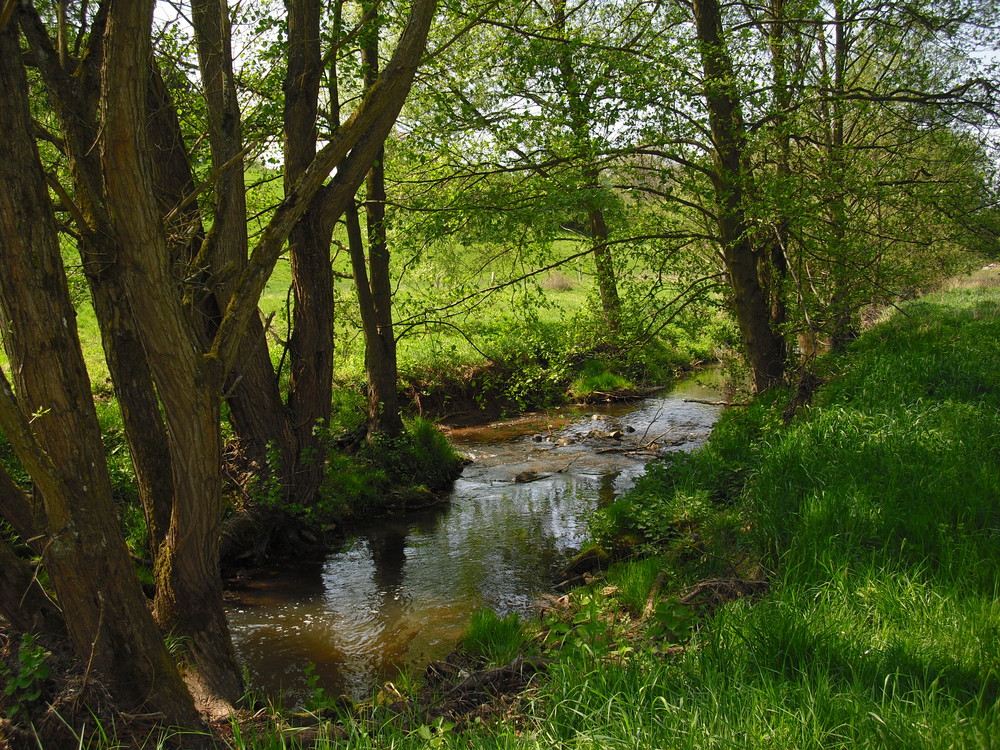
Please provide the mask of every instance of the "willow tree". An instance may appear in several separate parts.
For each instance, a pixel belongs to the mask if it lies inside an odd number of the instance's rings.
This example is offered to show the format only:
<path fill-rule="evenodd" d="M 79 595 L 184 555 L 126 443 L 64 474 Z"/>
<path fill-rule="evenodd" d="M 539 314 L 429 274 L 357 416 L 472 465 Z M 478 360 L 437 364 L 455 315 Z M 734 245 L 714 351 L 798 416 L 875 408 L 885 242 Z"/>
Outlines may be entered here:
<path fill-rule="evenodd" d="M 3 517 L 37 547 L 57 595 L 63 621 L 77 653 L 100 671 L 119 700 L 130 709 L 160 712 L 169 723 L 195 725 L 200 720 L 148 610 L 117 523 L 98 422 L 78 336 L 43 168 L 33 138 L 27 83 L 15 24 L 8 23 L 0 32 L 0 124 L 8 135 L 0 146 L 0 167 L 6 188 L 0 200 L 0 300 L 4 346 L 15 377 L 13 385 L 4 377 L 0 384 L 0 427 L 35 486 L 32 494 L 17 487 L 5 472 L 0 477 L 4 490 Z M 28 624 L 45 613 L 23 611 L 39 602 L 35 596 L 21 598 L 16 590 L 4 589 L 3 607 L 12 623 Z"/>
<path fill-rule="evenodd" d="M 126 395 L 133 385 L 155 392 L 163 417 L 145 425 L 126 420 L 127 432 L 150 428 L 163 437 L 169 468 L 169 500 L 150 524 L 157 523 L 155 616 L 161 628 L 179 637 L 185 651 L 186 675 L 203 699 L 230 703 L 243 693 L 222 605 L 218 550 L 222 503 L 220 417 L 222 399 L 235 369 L 244 364 L 260 294 L 294 226 L 312 209 L 331 225 L 349 204 L 387 136 L 407 94 L 423 50 L 435 7 L 433 0 L 416 0 L 390 61 L 351 114 L 304 165 L 246 258 L 246 217 L 233 193 L 243 189 L 230 168 L 242 158 L 238 110 L 234 110 L 227 5 L 196 1 L 196 29 L 212 150 L 220 153 L 213 172 L 215 221 L 193 252 L 184 252 L 174 230 L 196 193 L 183 195 L 184 164 L 168 177 L 164 155 L 179 154 L 175 119 L 161 117 L 171 100 L 156 78 L 151 40 L 153 1 L 81 6 L 76 43 L 71 41 L 64 13 L 50 30 L 30 4 L 19 5 L 12 16 L 44 66 L 51 48 L 58 63 L 41 70 L 65 137 L 56 139 L 70 167 L 67 185 L 42 169 L 32 142 L 27 90 L 14 22 L 4 26 L 2 109 L 16 138 L 4 142 L 9 190 L 0 206 L 5 271 L 0 293 L 6 323 L 2 336 L 17 378 L 3 392 L 2 427 L 44 502 L 44 560 L 80 657 L 100 668 L 126 701 L 141 699 L 175 723 L 194 724 L 193 707 L 151 621 L 117 527 L 93 405 L 70 307 L 46 182 L 51 183 L 81 240 L 102 235 L 85 248 L 96 290 L 112 284 L 116 293 L 95 304 L 108 352 L 118 342 L 119 321 L 126 321 L 148 371 L 149 383 L 134 381 L 123 368 L 110 367 L 117 393 Z M 26 496 L 4 492 L 1 510 L 15 528 L 34 518 Z M 207 327 L 203 295 L 212 295 L 219 316 Z M 198 237 L 198 217 L 192 216 L 180 237 Z M 74 93 L 65 84 L 75 76 L 87 85 Z M 134 450 L 136 465 L 151 457 Z"/>

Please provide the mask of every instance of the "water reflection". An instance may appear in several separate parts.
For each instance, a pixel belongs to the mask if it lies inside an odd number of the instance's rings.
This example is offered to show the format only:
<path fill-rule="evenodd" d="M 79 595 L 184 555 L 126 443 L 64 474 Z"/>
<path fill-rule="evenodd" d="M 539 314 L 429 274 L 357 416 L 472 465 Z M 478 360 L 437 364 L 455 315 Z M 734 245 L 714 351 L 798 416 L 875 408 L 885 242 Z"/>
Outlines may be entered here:
<path fill-rule="evenodd" d="M 555 572 L 586 539 L 588 516 L 596 506 L 606 504 L 632 484 L 649 457 L 620 448 L 597 449 L 584 438 L 596 428 L 631 428 L 634 448 L 658 439 L 673 449 L 683 449 L 706 436 L 719 411 L 715 407 L 683 402 L 684 397 L 711 398 L 714 390 L 691 383 L 667 396 L 630 407 L 613 406 L 570 413 L 573 423 L 557 434 L 577 440 L 567 445 L 535 441 L 523 434 L 537 431 L 538 425 L 521 426 L 519 438 L 507 427 L 502 441 L 493 440 L 488 428 L 453 436 L 461 449 L 477 458 L 456 482 L 449 506 L 394 519 L 382 519 L 361 530 L 351 543 L 322 562 L 272 570 L 236 591 L 229 613 L 236 647 L 254 685 L 275 696 L 282 689 L 290 702 L 307 695 L 305 667 L 313 663 L 319 687 L 361 699 L 383 681 L 393 679 L 400 669 L 417 668 L 446 655 L 454 646 L 474 610 L 487 605 L 503 612 L 529 610 L 538 594 L 549 589 Z"/>

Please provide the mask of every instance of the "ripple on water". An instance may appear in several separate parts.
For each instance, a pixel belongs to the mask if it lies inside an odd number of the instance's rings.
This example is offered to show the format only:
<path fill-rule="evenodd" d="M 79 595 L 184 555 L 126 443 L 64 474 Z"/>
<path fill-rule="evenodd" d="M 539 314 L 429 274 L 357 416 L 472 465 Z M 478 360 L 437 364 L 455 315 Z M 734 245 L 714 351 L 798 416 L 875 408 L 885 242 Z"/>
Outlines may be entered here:
<path fill-rule="evenodd" d="M 329 692 L 364 699 L 380 682 L 393 679 L 400 669 L 418 669 L 451 651 L 475 610 L 486 605 L 502 612 L 527 612 L 539 594 L 549 589 L 554 573 L 587 538 L 587 518 L 594 508 L 628 489 L 642 472 L 647 456 L 631 456 L 621 451 L 597 453 L 592 445 L 540 445 L 527 436 L 552 424 L 568 425 L 559 433 L 580 442 L 589 431 L 631 428 L 629 438 L 637 446 L 656 439 L 669 444 L 668 449 L 686 449 L 704 439 L 718 415 L 718 407 L 685 402 L 684 398 L 717 399 L 717 391 L 690 381 L 663 397 L 628 406 L 613 405 L 542 417 L 533 424 L 522 420 L 518 429 L 465 431 L 458 438 L 460 450 L 476 458 L 455 484 L 448 506 L 408 515 L 401 519 L 381 519 L 358 531 L 357 538 L 319 563 L 271 570 L 237 590 L 229 614 L 234 643 L 253 683 L 273 696 L 284 690 L 286 703 L 308 697 L 306 667 L 310 664 L 318 685 Z M 522 471 L 533 475 L 530 481 L 514 481 Z"/>

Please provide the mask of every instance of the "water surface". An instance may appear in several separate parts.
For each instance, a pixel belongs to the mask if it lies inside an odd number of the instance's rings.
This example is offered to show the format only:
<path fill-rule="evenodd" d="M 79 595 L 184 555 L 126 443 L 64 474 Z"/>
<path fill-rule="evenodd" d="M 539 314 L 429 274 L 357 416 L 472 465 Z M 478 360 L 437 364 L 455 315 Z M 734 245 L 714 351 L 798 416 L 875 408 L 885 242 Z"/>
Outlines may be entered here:
<path fill-rule="evenodd" d="M 455 484 L 448 506 L 390 519 L 381 519 L 361 529 L 350 543 L 321 562 L 272 569 L 234 591 L 229 613 L 236 649 L 254 685 L 275 697 L 282 689 L 288 702 L 307 696 L 307 666 L 324 690 L 360 699 L 404 669 L 420 669 L 451 651 L 477 608 L 528 612 L 539 594 L 551 590 L 554 575 L 586 540 L 588 515 L 631 486 L 655 451 L 691 449 L 705 439 L 720 408 L 684 400 L 718 398 L 713 374 L 684 381 L 666 395 L 632 404 L 569 408 L 490 426 L 455 430 L 450 438 L 472 461 Z"/>

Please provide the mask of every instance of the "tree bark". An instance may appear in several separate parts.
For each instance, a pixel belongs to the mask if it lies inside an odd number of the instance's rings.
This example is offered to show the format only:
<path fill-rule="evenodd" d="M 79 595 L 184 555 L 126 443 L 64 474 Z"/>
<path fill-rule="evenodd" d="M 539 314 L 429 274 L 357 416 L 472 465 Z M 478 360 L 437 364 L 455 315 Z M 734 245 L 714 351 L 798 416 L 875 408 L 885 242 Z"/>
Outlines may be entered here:
<path fill-rule="evenodd" d="M 713 143 L 714 168 L 713 179 L 718 205 L 718 224 L 724 262 L 732 291 L 732 305 L 751 369 L 755 392 L 762 392 L 781 382 L 784 374 L 784 344 L 782 336 L 771 327 L 769 297 L 760 280 L 758 270 L 761 262 L 768 262 L 754 247 L 745 210 L 746 182 L 752 178 L 745 158 L 746 128 L 742 116 L 732 66 L 722 33 L 722 18 L 717 0 L 693 0 L 693 9 L 704 75 L 705 94 Z"/>
<path fill-rule="evenodd" d="M 185 650 L 192 664 L 189 673 L 208 697 L 232 704 L 242 693 L 242 682 L 222 605 L 222 586 L 218 563 L 219 527 L 222 509 L 219 416 L 224 371 L 219 361 L 202 353 L 199 336 L 183 307 L 155 200 L 145 122 L 152 2 L 113 4 L 109 13 L 101 97 L 104 124 L 100 144 L 110 214 L 120 240 L 120 257 L 127 293 L 164 409 L 172 459 L 174 502 L 170 525 L 156 560 L 157 593 L 154 612 L 161 627 L 183 637 Z"/>
<path fill-rule="evenodd" d="M 322 431 L 315 428 L 327 424 L 331 415 L 334 329 L 333 273 L 330 250 L 333 223 L 323 219 L 314 205 L 296 223 L 289 236 L 289 252 L 292 277 L 293 325 L 289 343 L 289 384 L 288 405 L 294 436 L 290 493 L 302 504 L 311 504 L 322 481 L 326 446 Z M 289 194 L 316 156 L 318 103 L 322 71 L 320 40 L 321 3 L 317 0 L 285 0 L 288 22 L 288 64 L 284 85 L 284 120 L 285 192 Z"/>
<path fill-rule="evenodd" d="M 366 180 L 366 198 L 365 202 L 368 248 L 367 261 L 356 208 L 349 209 L 348 223 L 349 245 L 365 340 L 365 364 L 367 383 L 367 420 L 369 437 L 376 433 L 394 437 L 403 433 L 398 398 L 398 378 L 396 350 L 392 318 L 392 290 L 390 272 L 390 258 L 386 230 L 385 148 L 381 147 L 377 153 Z M 375 84 L 379 69 L 379 20 L 376 14 L 362 44 L 363 83 L 369 88 Z"/>
<path fill-rule="evenodd" d="M 167 722 L 194 727 L 201 722 L 147 608 L 116 520 L 99 428 L 81 351 L 41 163 L 33 141 L 27 82 L 20 60 L 16 27 L 0 28 L 0 131 L 5 133 L 0 149 L 0 253 L 0 310 L 4 343 L 18 387 L 16 400 L 5 378 L 0 385 L 0 426 L 38 487 L 45 512 L 43 560 L 53 582 L 76 653 L 102 673 L 115 696 L 127 706 L 161 713 Z"/>
<path fill-rule="evenodd" d="M 19 21 L 37 60 L 63 131 L 66 156 L 75 187 L 74 199 L 78 213 L 79 250 L 101 334 L 103 349 L 122 415 L 127 443 L 135 472 L 138 494 L 149 528 L 151 560 L 167 531 L 173 498 L 171 470 L 166 430 L 139 333 L 129 312 L 119 266 L 117 239 L 106 208 L 99 153 L 93 146 L 98 137 L 97 108 L 99 100 L 100 67 L 103 56 L 103 32 L 107 16 L 105 3 L 97 13 L 86 53 L 75 71 L 65 69 L 35 8 L 23 5 L 19 12 Z M 151 104 L 160 98 L 151 93 Z"/>
<path fill-rule="evenodd" d="M 206 105 L 216 197 L 211 231 L 198 255 L 198 263 L 203 264 L 205 289 L 195 306 L 202 311 L 208 341 L 215 333 L 220 319 L 233 293 L 236 279 L 246 266 L 248 249 L 246 191 L 244 171 L 242 121 L 233 69 L 231 30 L 227 4 L 218 0 L 193 0 L 192 15 Z M 231 420 L 243 458 L 259 466 L 261 471 L 274 470 L 282 474 L 286 466 L 266 467 L 268 444 L 272 442 L 290 452 L 291 433 L 280 394 L 278 380 L 271 362 L 261 318 L 258 314 L 250 316 L 238 356 L 238 365 L 228 372 L 225 385 Z M 170 125 L 170 131 L 179 134 L 179 125 Z"/>
<path fill-rule="evenodd" d="M 66 624 L 57 605 L 42 588 L 32 567 L 17 555 L 7 543 L 0 538 L 0 612 L 11 624 L 16 631 L 37 634 L 66 635 Z"/>

